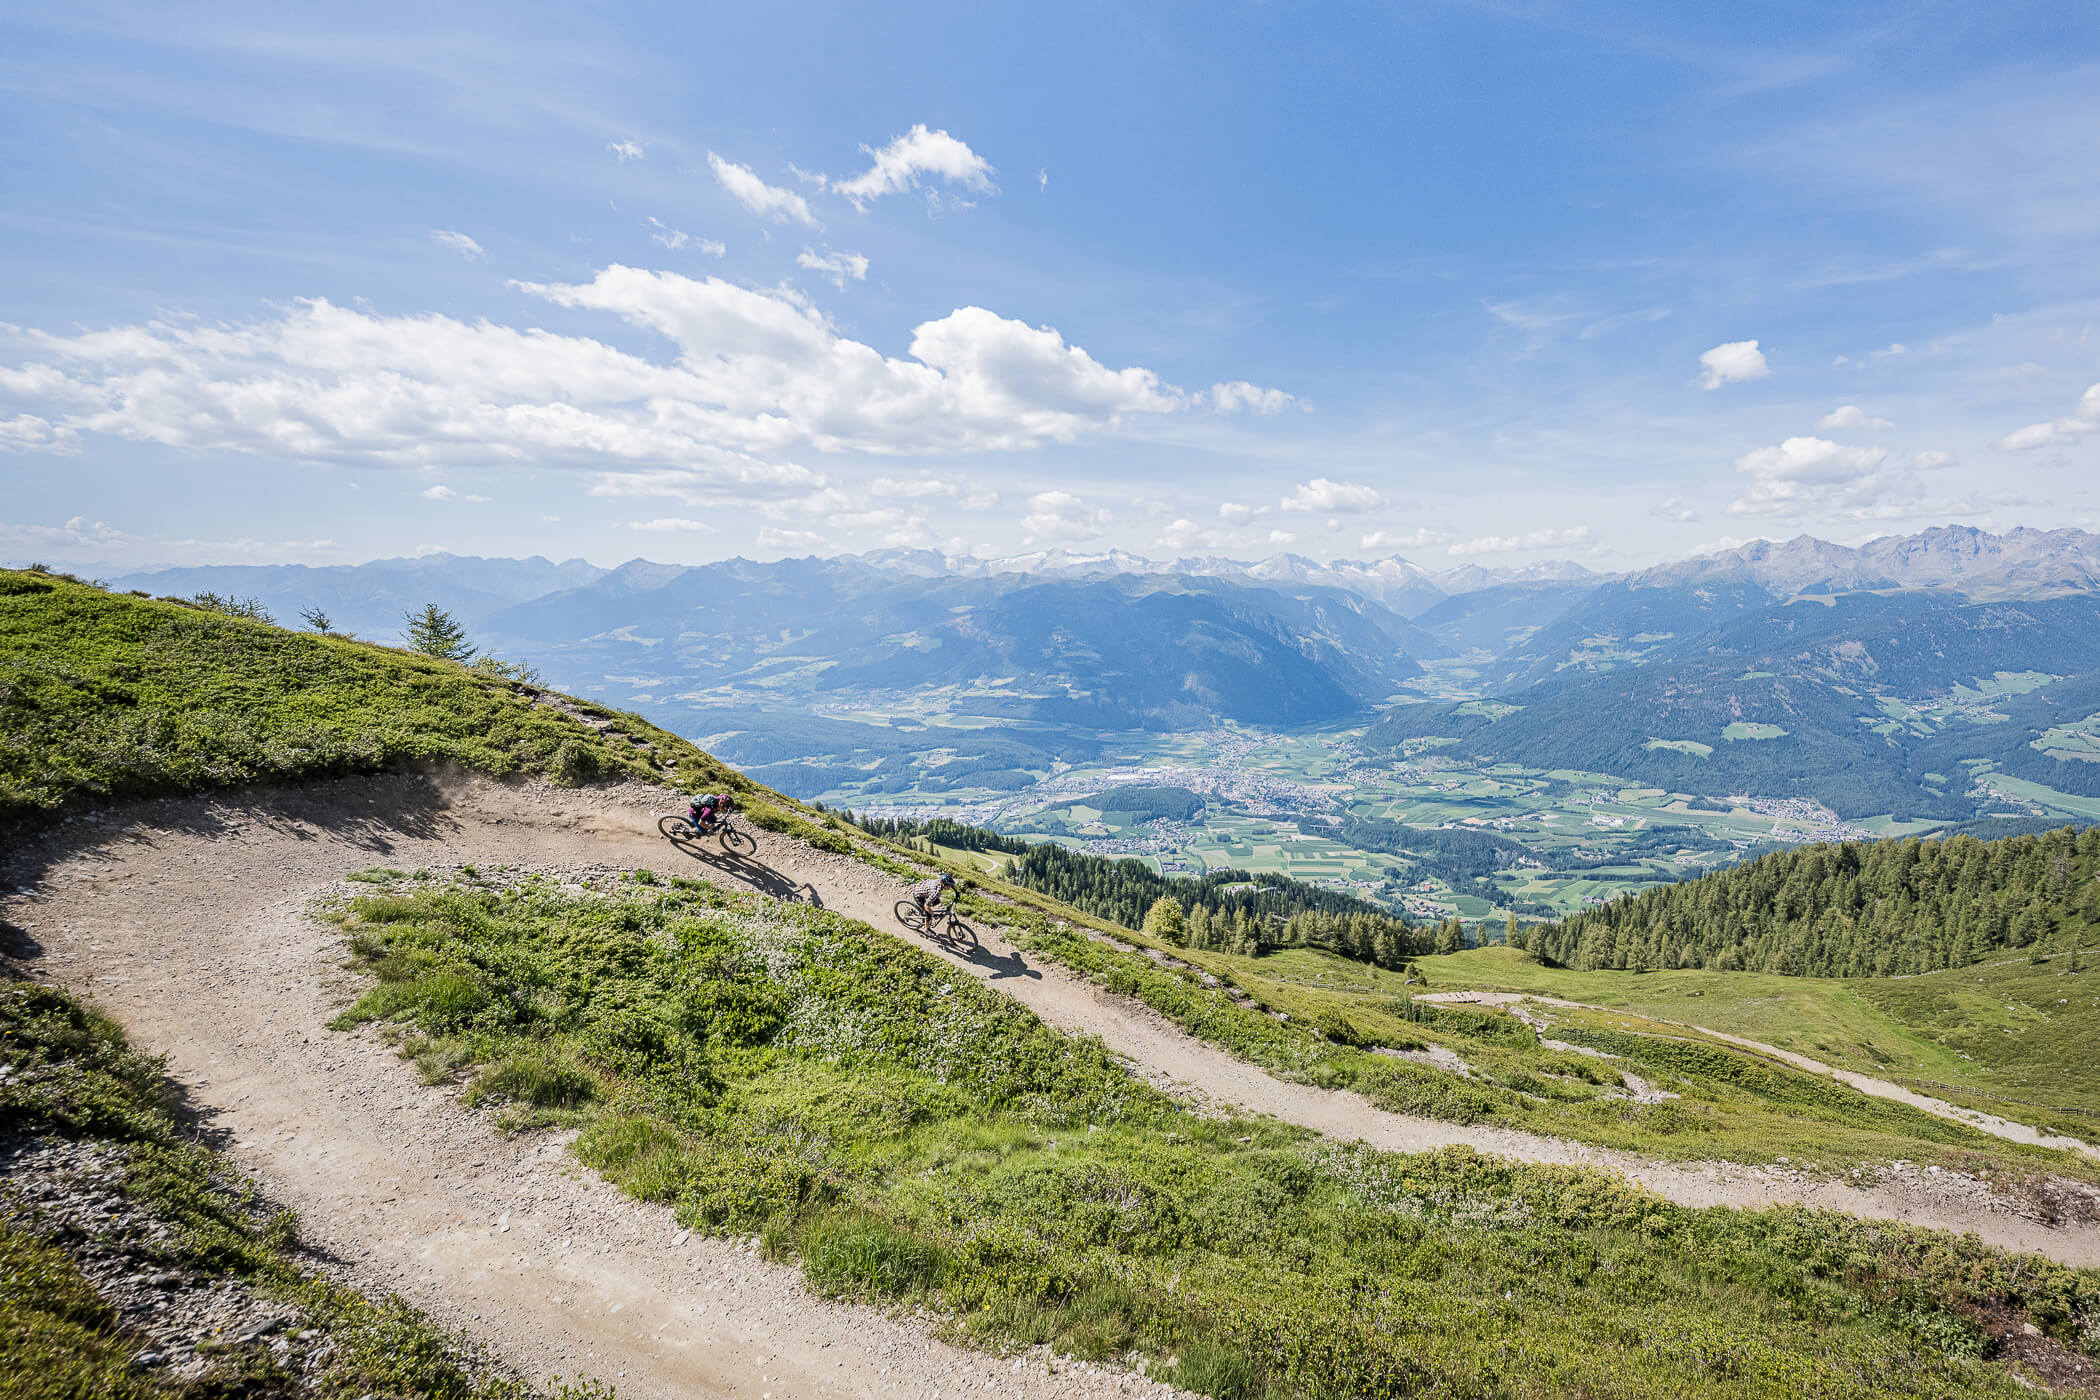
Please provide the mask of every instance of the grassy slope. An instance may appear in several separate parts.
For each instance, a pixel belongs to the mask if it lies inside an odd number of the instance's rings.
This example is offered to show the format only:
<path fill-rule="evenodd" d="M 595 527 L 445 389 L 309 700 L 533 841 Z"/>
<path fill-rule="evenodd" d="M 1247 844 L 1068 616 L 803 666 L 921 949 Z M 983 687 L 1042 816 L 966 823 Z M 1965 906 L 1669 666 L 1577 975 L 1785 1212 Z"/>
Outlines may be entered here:
<path fill-rule="evenodd" d="M 298 633 L 39 575 L 0 571 L 0 816 L 48 814 L 69 803 L 443 761 L 499 776 L 538 774 L 560 781 L 629 776 L 679 788 L 739 787 L 754 821 L 915 878 L 917 865 L 954 863 L 829 825 L 823 817 L 732 773 L 696 747 L 635 717 L 564 700 L 608 726 L 601 731 L 506 680 L 379 646 Z M 1786 1155 L 1842 1165 L 1901 1157 L 2020 1170 L 2046 1160 L 1927 1116 L 1793 1080 L 1771 1088 L 1691 1073 L 1684 1103 L 1641 1105 L 1613 1096 L 1595 1061 L 1544 1051 L 1524 1039 L 1399 1023 L 1380 1003 L 1344 1005 L 1288 980 L 1289 959 L 1199 958 L 1295 1016 L 1289 1025 L 1196 988 L 1122 947 L 1078 937 L 1074 930 L 1112 928 L 1052 900 L 990 879 L 973 859 L 959 871 L 986 882 L 975 911 L 1014 930 L 1035 951 L 1149 1001 L 1195 1032 L 1288 1077 L 1358 1088 L 1386 1107 L 1462 1121 L 1484 1119 L 1678 1159 L 1717 1156 L 1756 1161 Z M 1444 1040 L 1493 1081 L 1474 1081 L 1330 1042 L 1310 1029 L 1337 1006 L 1362 1033 L 1396 1045 Z"/>
<path fill-rule="evenodd" d="M 2065 953 L 2036 964 L 2023 957 L 1907 978 L 1823 979 L 1687 970 L 1640 973 L 1551 969 L 1512 949 L 1490 948 L 1417 961 L 1430 990 L 1470 989 L 1531 992 L 1628 1010 L 1653 1019 L 1708 1026 L 1869 1074 L 1930 1081 L 2036 1103 L 2100 1110 L 2100 1057 L 2094 1054 L 2095 1007 L 2100 1005 L 2100 956 L 2084 951 L 2074 972 Z M 2086 1136 L 2100 1132 L 2100 1119 L 1955 1094 L 1977 1107 Z"/>
<path fill-rule="evenodd" d="M 122 1148 L 122 1191 L 173 1227 L 166 1241 L 132 1247 L 140 1266 L 239 1281 L 263 1295 L 296 1305 L 334 1346 L 318 1388 L 327 1395 L 417 1396 L 435 1400 L 529 1400 L 524 1386 L 462 1369 L 453 1349 L 419 1314 L 391 1297 L 374 1301 L 304 1272 L 290 1245 L 290 1218 L 262 1221 L 225 1183 L 239 1180 L 228 1162 L 192 1142 L 175 1120 L 159 1062 L 129 1051 L 118 1028 L 60 990 L 24 982 L 0 985 L 0 1135 L 52 1135 Z M 262 1349 L 228 1347 L 213 1376 L 181 1384 L 133 1362 L 145 1340 L 119 1331 L 115 1314 L 81 1273 L 72 1256 L 25 1221 L 0 1219 L 0 1395 L 15 1400 L 92 1396 L 123 1400 L 295 1393 L 297 1385 Z"/>
<path fill-rule="evenodd" d="M 343 1019 L 393 1021 L 427 1072 L 460 1074 L 511 1126 L 578 1125 L 578 1153 L 638 1197 L 667 1203 L 691 1228 L 762 1233 L 822 1291 L 935 1305 L 971 1334 L 1101 1356 L 1137 1351 L 1217 1396 L 1946 1395 L 2014 1393 L 2007 1377 L 1978 1361 L 1974 1316 L 2005 1307 L 2070 1340 L 2100 1317 L 2100 1275 L 2015 1260 L 1948 1236 L 1792 1209 L 1752 1213 L 1677 1208 L 1603 1173 L 1509 1166 L 1462 1150 L 1405 1157 L 1340 1146 L 1286 1126 L 1191 1114 L 1129 1076 L 1099 1046 L 1057 1035 L 989 988 L 882 933 L 818 909 L 638 874 L 581 897 L 528 877 L 482 875 L 450 882 L 400 879 L 347 903 L 338 916 L 377 984 Z"/>

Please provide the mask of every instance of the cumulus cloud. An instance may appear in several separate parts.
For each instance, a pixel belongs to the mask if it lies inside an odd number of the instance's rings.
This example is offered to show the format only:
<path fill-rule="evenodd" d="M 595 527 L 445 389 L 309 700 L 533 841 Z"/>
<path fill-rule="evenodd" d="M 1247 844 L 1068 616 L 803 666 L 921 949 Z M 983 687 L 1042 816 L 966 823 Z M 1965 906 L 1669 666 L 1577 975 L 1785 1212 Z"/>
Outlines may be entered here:
<path fill-rule="evenodd" d="M 944 130 L 931 131 L 922 123 L 879 150 L 865 146 L 860 149 L 873 160 L 869 169 L 858 176 L 832 183 L 832 189 L 861 209 L 878 197 L 918 189 L 922 178 L 930 175 L 978 192 L 997 193 L 990 177 L 997 171 L 961 141 Z"/>
<path fill-rule="evenodd" d="M 476 240 L 464 233 L 451 230 L 431 230 L 428 236 L 435 243 L 459 253 L 468 261 L 481 261 L 485 256 L 485 251 Z"/>
<path fill-rule="evenodd" d="M 1360 539 L 1360 548 L 1367 550 L 1393 550 L 1429 547 L 1449 541 L 1449 534 L 1421 527 L 1406 531 L 1377 530 L 1366 533 Z"/>
<path fill-rule="evenodd" d="M 1242 524 L 1258 515 L 1267 513 L 1263 510 L 1243 503 L 1225 502 L 1219 506 L 1218 513 L 1221 518 L 1231 524 Z"/>
<path fill-rule="evenodd" d="M 1760 379 L 1769 375 L 1769 367 L 1756 339 L 1719 345 L 1702 353 L 1698 359 L 1702 368 L 1700 383 L 1706 390 L 1715 390 L 1728 383 Z"/>
<path fill-rule="evenodd" d="M 1295 542 L 1297 537 L 1295 533 L 1287 530 L 1276 529 L 1270 531 L 1267 538 L 1269 543 L 1273 545 L 1285 545 Z"/>
<path fill-rule="evenodd" d="M 827 252 L 821 256 L 812 249 L 806 248 L 797 258 L 798 266 L 817 272 L 831 280 L 836 287 L 842 288 L 847 280 L 864 280 L 870 264 L 866 256 L 851 252 Z"/>
<path fill-rule="evenodd" d="M 442 485 L 433 485 L 420 493 L 424 499 L 441 502 L 454 500 L 457 494 L 452 488 Z"/>
<path fill-rule="evenodd" d="M 651 240 L 672 251 L 681 251 L 689 248 L 718 258 L 726 255 L 726 245 L 720 241 L 695 237 L 683 231 L 671 227 L 652 216 L 647 219 L 647 225 L 654 230 L 650 235 Z"/>
<path fill-rule="evenodd" d="M 1106 509 L 1089 505 L 1080 497 L 1061 489 L 1032 494 L 1028 500 L 1028 512 L 1020 522 L 1030 541 L 1051 542 L 1080 542 L 1100 537 L 1111 524 L 1111 515 Z"/>
<path fill-rule="evenodd" d="M 818 222 L 802 195 L 785 188 L 769 185 L 750 168 L 727 160 L 710 151 L 708 155 L 709 164 L 719 184 L 752 214 L 774 222 L 793 221 L 813 228 Z"/>
<path fill-rule="evenodd" d="M 1570 547 L 1590 543 L 1592 531 L 1586 526 L 1535 530 L 1521 535 L 1497 536 L 1484 536 L 1451 544 L 1446 552 L 1452 556 L 1463 557 L 1484 554 Z"/>
<path fill-rule="evenodd" d="M 638 143 L 630 138 L 609 143 L 607 148 L 622 163 L 644 159 L 645 149 Z"/>
<path fill-rule="evenodd" d="M 2100 431 L 2100 384 L 2095 384 L 2086 390 L 2076 408 L 2070 416 L 2046 422 L 2028 425 L 2007 435 L 1996 444 L 2001 451 L 2022 451 L 2074 442 L 2090 434 Z"/>
<path fill-rule="evenodd" d="M 1737 516 L 1797 513 L 1813 507 L 1844 508 L 1870 498 L 1878 488 L 1896 484 L 1876 475 L 1888 455 L 1884 449 L 1866 446 L 1850 447 L 1817 437 L 1796 436 L 1775 446 L 1756 449 L 1737 460 L 1736 469 L 1751 478 L 1749 487 L 1730 502 L 1729 513 Z"/>
<path fill-rule="evenodd" d="M 1670 497 L 1662 500 L 1650 507 L 1649 514 L 1658 518 L 1678 523 L 1696 522 L 1701 518 L 1698 512 L 1684 505 L 1678 498 Z"/>
<path fill-rule="evenodd" d="M 92 433 L 186 450 L 407 467 L 518 465 L 574 467 L 594 474 L 598 494 L 667 496 L 693 504 L 784 499 L 824 486 L 823 477 L 793 458 L 804 450 L 895 455 L 1021 450 L 1129 429 L 1145 419 L 1189 410 L 1195 401 L 1142 367 L 1110 368 L 1058 334 L 970 306 L 916 327 L 906 356 L 891 356 L 840 334 L 821 313 L 789 293 L 614 265 L 583 284 L 518 284 L 521 292 L 567 309 L 600 312 L 662 335 L 673 353 L 653 358 L 584 336 L 428 314 L 393 316 L 306 299 L 250 323 L 209 324 L 183 319 L 60 335 L 10 328 L 6 339 L 31 362 L 0 365 L 0 395 L 29 400 L 39 416 L 7 429 L 8 446 L 58 451 Z"/>
<path fill-rule="evenodd" d="M 650 520 L 627 522 L 626 528 L 643 532 L 667 534 L 690 533 L 718 533 L 716 527 L 703 521 L 682 517 L 662 517 Z"/>
<path fill-rule="evenodd" d="M 916 499 L 943 498 L 955 501 L 964 509 L 974 511 L 988 509 L 997 504 L 999 497 L 997 492 L 978 484 L 944 479 L 925 474 L 914 477 L 880 477 L 869 483 L 868 494 L 879 499 Z"/>
<path fill-rule="evenodd" d="M 1825 430 L 1882 430 L 1891 429 L 1896 425 L 1888 419 L 1868 416 L 1859 406 L 1847 404 L 1835 409 L 1820 420 L 1818 427 Z"/>
<path fill-rule="evenodd" d="M 1261 387 L 1244 380 L 1214 384 L 1210 392 L 1214 408 L 1221 413 L 1234 413 L 1244 409 L 1260 415 L 1274 415 L 1297 402 L 1294 396 L 1278 389 Z"/>
<path fill-rule="evenodd" d="M 1338 482 L 1322 477 L 1299 485 L 1292 494 L 1282 500 L 1279 508 L 1288 511 L 1359 514 L 1378 509 L 1383 505 L 1383 496 L 1376 490 L 1363 484 Z"/>

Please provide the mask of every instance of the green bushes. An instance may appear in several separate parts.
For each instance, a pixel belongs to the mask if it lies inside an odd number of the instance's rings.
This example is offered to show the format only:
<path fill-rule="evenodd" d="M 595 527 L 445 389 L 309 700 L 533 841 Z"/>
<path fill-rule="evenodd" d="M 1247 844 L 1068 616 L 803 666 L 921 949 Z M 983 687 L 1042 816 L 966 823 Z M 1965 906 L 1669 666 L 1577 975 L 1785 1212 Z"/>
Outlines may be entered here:
<path fill-rule="evenodd" d="M 744 785 L 706 754 L 674 736 L 622 715 L 601 732 L 556 709 L 534 704 L 527 688 L 501 676 L 349 639 L 289 631 L 250 616 L 113 594 L 52 576 L 0 571 L 0 817 L 50 812 L 79 799 L 121 799 L 378 771 L 420 764 L 454 763 L 498 778 L 536 773 L 569 785 L 620 776 L 683 786 Z"/>

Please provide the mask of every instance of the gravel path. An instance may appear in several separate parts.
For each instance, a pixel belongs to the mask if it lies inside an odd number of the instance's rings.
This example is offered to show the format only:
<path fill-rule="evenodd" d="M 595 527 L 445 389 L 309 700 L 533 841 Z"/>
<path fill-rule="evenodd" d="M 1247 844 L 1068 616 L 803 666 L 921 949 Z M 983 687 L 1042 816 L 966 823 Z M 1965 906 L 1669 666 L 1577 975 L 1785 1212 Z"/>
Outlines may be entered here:
<path fill-rule="evenodd" d="M 0 902 L 50 976 L 92 995 L 146 1047 L 170 1054 L 171 1073 L 242 1164 L 303 1215 L 303 1233 L 358 1280 L 390 1288 L 480 1340 L 529 1377 L 597 1375 L 637 1398 L 690 1393 L 757 1397 L 998 1394 L 1072 1396 L 1166 1394 L 1168 1389 L 1129 1372 L 970 1352 L 936 1342 L 927 1323 L 809 1297 L 793 1268 L 764 1262 L 748 1245 L 686 1236 L 665 1211 L 621 1197 L 544 1136 L 502 1139 L 444 1089 L 427 1088 L 376 1036 L 328 1032 L 324 1024 L 359 988 L 342 968 L 339 934 L 305 916 L 311 899 L 353 868 L 490 864 L 683 870 L 827 906 L 892 930 L 900 883 L 866 866 L 763 833 L 754 859 L 681 856 L 654 829 L 666 795 L 646 789 L 576 792 L 467 779 L 381 777 L 233 797 L 148 803 L 68 824 L 10 854 L 0 885 L 33 887 Z M 983 945 L 967 958 L 927 943 L 1061 1028 L 1098 1036 L 1153 1081 L 1186 1094 L 1404 1151 L 1458 1142 L 1522 1160 L 1585 1163 L 1620 1170 L 1687 1205 L 1795 1202 L 1979 1234 L 1993 1244 L 2100 1267 L 2093 1195 L 2078 1187 L 2016 1200 L 1957 1174 L 1884 1169 L 1872 1186 L 1843 1183 L 1778 1168 L 1652 1163 L 1556 1139 L 1384 1113 L 1354 1095 L 1286 1083 L 1187 1035 L 1155 1013 L 982 933 Z"/>

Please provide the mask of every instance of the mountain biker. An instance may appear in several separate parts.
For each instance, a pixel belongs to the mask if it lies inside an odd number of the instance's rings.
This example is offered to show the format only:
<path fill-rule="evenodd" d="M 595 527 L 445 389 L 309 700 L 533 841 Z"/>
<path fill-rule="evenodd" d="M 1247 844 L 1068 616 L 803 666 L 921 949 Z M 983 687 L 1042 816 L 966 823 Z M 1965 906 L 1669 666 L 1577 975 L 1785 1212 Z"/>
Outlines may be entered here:
<path fill-rule="evenodd" d="M 944 873 L 939 876 L 927 879 L 912 887 L 908 894 L 923 916 L 932 918 L 940 896 L 954 889 L 955 881 L 952 875 Z"/>
<path fill-rule="evenodd" d="M 733 794 L 703 794 L 692 801 L 689 811 L 690 818 L 696 829 L 704 831 L 712 827 L 716 819 L 736 806 Z"/>

